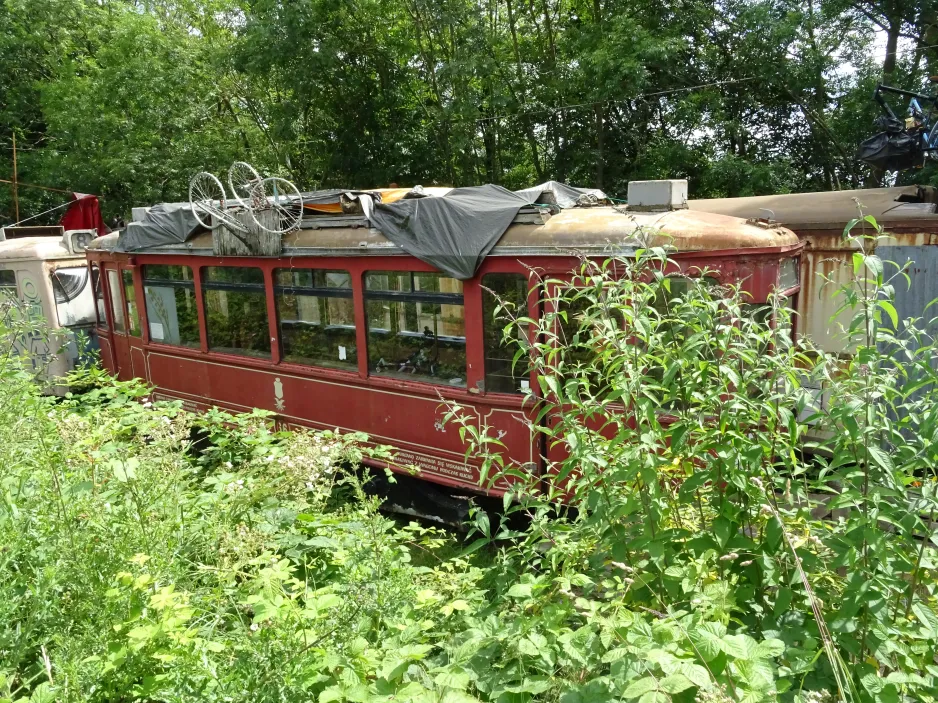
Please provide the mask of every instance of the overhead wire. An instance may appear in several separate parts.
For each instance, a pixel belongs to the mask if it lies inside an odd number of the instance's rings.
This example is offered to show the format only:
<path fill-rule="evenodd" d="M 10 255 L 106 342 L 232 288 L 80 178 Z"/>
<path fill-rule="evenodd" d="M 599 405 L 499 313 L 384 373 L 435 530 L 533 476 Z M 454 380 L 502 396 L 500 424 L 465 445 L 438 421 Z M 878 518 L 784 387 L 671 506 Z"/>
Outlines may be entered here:
<path fill-rule="evenodd" d="M 482 123 L 525 115 L 562 112 L 568 110 L 587 107 L 592 108 L 597 105 L 604 105 L 622 103 L 649 98 L 697 90 L 705 88 L 744 83 L 754 81 L 756 77 L 747 77 L 738 79 L 731 79 L 659 91 L 637 94 L 629 97 L 600 100 L 550 107 L 522 110 L 511 113 L 503 113 L 499 115 L 476 118 L 453 119 L 448 121 L 455 123 L 463 122 Z"/>
<path fill-rule="evenodd" d="M 7 225 L 7 227 L 15 227 L 20 225 L 25 222 L 38 218 L 44 215 L 67 206 L 71 205 L 73 201 L 69 201 L 46 210 L 37 214 L 21 220 L 11 225 Z"/>

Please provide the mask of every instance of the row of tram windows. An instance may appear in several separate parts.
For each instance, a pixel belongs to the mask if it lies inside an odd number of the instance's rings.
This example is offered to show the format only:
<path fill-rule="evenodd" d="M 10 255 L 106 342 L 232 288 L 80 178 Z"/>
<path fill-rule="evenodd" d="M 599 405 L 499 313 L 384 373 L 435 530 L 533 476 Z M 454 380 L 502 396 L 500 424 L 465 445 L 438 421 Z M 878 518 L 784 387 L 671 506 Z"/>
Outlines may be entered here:
<path fill-rule="evenodd" d="M 432 272 L 370 271 L 365 274 L 364 288 L 367 350 L 358 350 L 352 278 L 348 271 L 292 268 L 274 270 L 274 298 L 282 361 L 309 366 L 357 371 L 360 352 L 366 355 L 369 374 L 458 387 L 466 387 L 466 329 L 462 281 Z M 205 267 L 201 277 L 208 350 L 265 359 L 271 357 L 271 339 L 268 331 L 267 294 L 262 270 L 249 267 Z M 190 267 L 181 265 L 144 265 L 142 275 L 149 335 L 153 342 L 195 348 L 201 347 L 194 277 Z M 525 275 L 500 272 L 483 276 L 485 387 L 488 392 L 517 393 L 527 387 L 528 377 L 522 365 L 513 363 L 517 347 L 504 339 L 503 324 L 494 320 L 498 298 L 526 315 L 528 283 Z M 115 331 L 141 335 L 131 272 L 107 270 Z M 102 288 L 95 278 L 100 320 L 104 321 Z M 121 283 L 128 306 L 126 316 L 119 301 Z"/>

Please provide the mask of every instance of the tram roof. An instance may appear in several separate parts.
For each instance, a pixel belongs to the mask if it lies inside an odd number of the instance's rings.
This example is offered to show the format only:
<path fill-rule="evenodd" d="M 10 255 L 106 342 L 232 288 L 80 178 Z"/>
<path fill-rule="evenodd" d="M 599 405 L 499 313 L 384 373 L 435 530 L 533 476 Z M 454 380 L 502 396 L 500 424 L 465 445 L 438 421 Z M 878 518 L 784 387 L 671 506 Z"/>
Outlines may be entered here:
<path fill-rule="evenodd" d="M 684 209 L 654 212 L 635 212 L 616 207 L 580 207 L 562 210 L 541 224 L 512 223 L 488 256 L 569 255 L 573 250 L 593 254 L 620 252 L 642 247 L 672 245 L 679 252 L 710 251 L 785 247 L 798 243 L 797 235 L 782 226 L 767 226 L 729 215 Z M 283 236 L 283 256 L 345 256 L 406 254 L 375 228 L 332 226 L 319 229 L 300 229 Z M 212 255 L 212 234 L 204 231 L 186 242 L 151 247 L 133 253 Z M 95 240 L 88 248 L 94 250 L 115 251 L 119 235 L 113 233 Z"/>
<path fill-rule="evenodd" d="M 858 200 L 864 215 L 871 215 L 880 223 L 889 224 L 923 222 L 938 223 L 938 187 L 912 185 L 899 187 L 818 192 L 731 198 L 689 200 L 688 205 L 690 211 L 715 213 L 745 218 L 767 217 L 771 214 L 771 219 L 797 230 L 824 229 L 842 229 L 852 219 L 858 217 Z"/>
<path fill-rule="evenodd" d="M 53 260 L 66 260 L 70 259 L 81 260 L 85 258 L 83 253 L 72 254 L 59 237 L 38 236 L 16 238 L 0 241 L 0 263 L 20 261 Z"/>

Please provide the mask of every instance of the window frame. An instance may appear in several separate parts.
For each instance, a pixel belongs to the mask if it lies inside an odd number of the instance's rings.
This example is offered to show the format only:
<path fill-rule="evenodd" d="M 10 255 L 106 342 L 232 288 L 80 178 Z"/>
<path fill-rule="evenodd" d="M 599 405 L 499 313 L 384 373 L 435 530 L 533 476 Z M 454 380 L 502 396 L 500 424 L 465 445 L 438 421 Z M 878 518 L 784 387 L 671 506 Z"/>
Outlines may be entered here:
<path fill-rule="evenodd" d="M 223 260 L 217 263 L 198 266 L 198 288 L 200 295 L 198 301 L 200 321 L 200 329 L 204 331 L 203 351 L 274 364 L 279 363 L 279 339 L 272 338 L 270 325 L 271 307 L 273 300 L 271 288 L 268 284 L 271 267 L 255 263 L 248 265 L 233 265 Z M 259 351 L 243 348 L 236 350 L 232 347 L 212 347 L 207 307 L 208 303 L 206 293 L 212 290 L 223 290 L 248 293 L 260 293 L 264 303 L 265 329 L 264 334 L 267 344 L 266 351 Z M 208 272 L 212 269 L 228 269 L 259 272 L 262 279 L 260 283 L 251 283 L 212 281 Z"/>
<path fill-rule="evenodd" d="M 89 263 L 92 289 L 92 294 L 94 299 L 96 320 L 96 327 L 109 333 L 111 330 L 110 320 L 108 318 L 108 295 L 106 289 L 106 282 L 103 273 L 105 269 L 102 262 L 98 261 L 93 261 Z M 104 312 L 103 318 L 100 314 Z M 99 301 L 102 303 L 99 308 Z"/>
<path fill-rule="evenodd" d="M 144 262 L 140 268 L 141 287 L 143 294 L 143 311 L 146 316 L 146 322 L 145 339 L 147 343 L 167 346 L 176 350 L 183 349 L 198 352 L 204 349 L 204 340 L 199 299 L 199 288 L 197 284 L 198 267 L 188 263 L 166 263 L 158 262 Z M 153 338 L 150 326 L 152 322 L 147 311 L 147 285 L 155 287 L 188 289 L 192 291 L 198 332 L 197 339 L 190 343 L 175 343 L 166 341 L 162 339 L 158 340 Z M 184 268 L 188 270 L 192 278 L 188 280 L 180 279 L 152 278 L 147 275 L 148 269 L 155 266 Z"/>
<path fill-rule="evenodd" d="M 120 271 L 122 294 L 124 300 L 125 310 L 125 319 L 128 335 L 137 338 L 142 338 L 142 323 L 139 304 L 137 300 L 134 271 L 130 268 L 122 267 Z M 133 301 L 128 296 L 128 286 L 133 293 Z"/>
<path fill-rule="evenodd" d="M 528 272 L 494 270 L 478 274 L 480 305 L 482 316 L 480 329 L 482 353 L 482 378 L 485 394 L 496 394 L 514 398 L 523 397 L 532 387 L 531 372 L 516 377 L 514 371 L 518 367 L 513 364 L 512 373 L 512 378 L 518 381 L 520 388 L 512 391 L 494 390 L 489 387 L 489 378 L 490 374 L 489 365 L 490 354 L 486 347 L 487 336 L 486 331 L 488 326 L 494 324 L 494 320 L 487 310 L 487 298 L 491 296 L 485 282 L 487 276 L 516 276 L 524 282 L 524 308 L 517 311 L 519 315 L 536 319 L 531 313 L 532 299 L 532 290 L 530 278 Z M 512 359 L 517 351 L 513 344 L 510 348 Z M 529 328 L 528 332 L 529 344 L 534 330 Z M 517 363 L 521 364 L 523 360 L 519 359 Z"/>
<path fill-rule="evenodd" d="M 467 298 L 473 295 L 479 298 L 478 287 L 469 285 L 470 281 L 456 279 L 432 268 L 422 269 L 411 262 L 403 267 L 387 266 L 384 261 L 376 260 L 362 267 L 360 279 L 364 316 L 362 325 L 366 343 L 364 361 L 368 378 L 396 382 L 402 381 L 424 385 L 430 388 L 447 388 L 466 393 L 471 388 L 470 379 L 473 363 L 471 331 L 474 327 L 469 316 Z M 382 301 L 407 303 L 426 303 L 434 305 L 459 305 L 462 309 L 463 333 L 461 337 L 465 364 L 461 372 L 462 384 L 452 384 L 441 379 L 437 381 L 421 375 L 412 379 L 401 377 L 404 375 L 381 373 L 371 367 L 371 330 L 368 309 L 369 302 Z M 462 293 L 451 293 L 415 290 L 415 279 L 416 275 L 427 275 L 459 281 L 463 288 Z M 400 291 L 373 289 L 368 288 L 368 278 L 374 275 L 402 276 L 409 275 L 410 291 Z M 454 344 L 452 335 L 436 335 L 448 344 Z M 478 271 L 471 281 L 479 277 Z M 421 333 L 410 333 L 417 337 Z M 375 328 L 390 333 L 382 328 Z"/>
<path fill-rule="evenodd" d="M 356 374 L 360 373 L 361 351 L 359 332 L 359 313 L 355 295 L 356 279 L 355 270 L 348 268 L 314 266 L 274 266 L 270 271 L 272 283 L 271 294 L 275 316 L 274 320 L 277 337 L 278 363 L 291 364 L 314 369 Z M 355 361 L 345 361 L 345 366 L 333 366 L 301 361 L 294 359 L 287 359 L 278 294 L 319 298 L 347 299 L 351 302 L 353 323 L 351 330 L 355 340 Z M 348 287 L 338 288 L 311 286 L 283 285 L 278 282 L 278 273 L 293 271 L 309 271 L 315 280 L 315 272 L 342 274 L 348 278 Z"/>
<path fill-rule="evenodd" d="M 114 267 L 101 269 L 106 272 L 107 284 L 107 293 L 106 297 L 107 305 L 107 311 L 110 315 L 111 321 L 110 331 L 116 334 L 128 336 L 126 314 L 126 305 L 124 301 L 122 279 L 119 269 L 115 263 Z M 115 302 L 120 306 L 122 314 L 121 325 L 117 326 L 117 319 L 115 307 Z M 117 281 L 116 291 L 112 285 L 111 274 L 113 274 Z M 115 292 L 117 295 L 117 300 L 114 299 Z"/>

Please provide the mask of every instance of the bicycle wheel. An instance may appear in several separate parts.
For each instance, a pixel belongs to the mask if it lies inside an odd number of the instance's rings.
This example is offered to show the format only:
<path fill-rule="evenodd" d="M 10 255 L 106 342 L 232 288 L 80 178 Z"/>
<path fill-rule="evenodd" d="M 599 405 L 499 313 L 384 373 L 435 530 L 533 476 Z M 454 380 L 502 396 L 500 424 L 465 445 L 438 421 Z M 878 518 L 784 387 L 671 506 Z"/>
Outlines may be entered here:
<path fill-rule="evenodd" d="M 302 196 L 296 186 L 291 182 L 285 179 L 277 177 L 270 177 L 263 180 L 259 186 L 253 192 L 266 206 L 259 208 L 255 206 L 250 209 L 251 216 L 257 226 L 262 230 L 273 233 L 284 233 L 298 228 L 302 218 L 303 208 Z M 261 222 L 255 214 L 260 210 L 274 210 L 278 217 L 279 227 L 275 230 Z"/>
<path fill-rule="evenodd" d="M 219 179 L 209 172 L 199 172 L 191 179 L 189 185 L 189 199 L 192 212 L 199 223 L 208 229 L 215 229 L 228 219 L 225 214 L 227 206 L 224 189 Z"/>
<path fill-rule="evenodd" d="M 242 161 L 236 161 L 230 167 L 228 173 L 228 182 L 233 198 L 243 207 L 250 210 L 252 206 L 252 195 L 263 180 L 259 173 L 252 165 Z"/>

